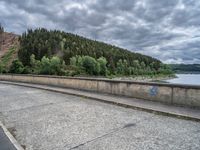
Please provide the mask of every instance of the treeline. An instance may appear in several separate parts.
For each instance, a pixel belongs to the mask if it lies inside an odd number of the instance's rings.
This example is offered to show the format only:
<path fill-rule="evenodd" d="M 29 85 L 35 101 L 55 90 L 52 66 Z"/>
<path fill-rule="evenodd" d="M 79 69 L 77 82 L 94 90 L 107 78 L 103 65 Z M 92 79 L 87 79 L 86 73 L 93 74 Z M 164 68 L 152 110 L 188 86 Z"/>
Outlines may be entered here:
<path fill-rule="evenodd" d="M 30 57 L 33 53 L 35 55 L 36 59 L 41 60 L 42 56 L 51 57 L 56 55 L 63 59 L 68 66 L 70 63 L 70 58 L 77 55 L 84 56 L 89 56 L 97 59 L 102 56 L 106 58 L 108 62 L 108 66 L 111 71 L 114 71 L 117 65 L 118 60 L 126 60 L 129 66 L 134 66 L 134 61 L 136 60 L 140 63 L 144 63 L 146 67 L 151 65 L 151 69 L 156 70 L 160 68 L 162 63 L 158 60 L 151 57 L 131 52 L 127 50 L 114 46 L 100 42 L 92 40 L 76 35 L 55 30 L 54 31 L 50 31 L 42 28 L 42 29 L 31 30 L 31 29 L 21 35 L 20 40 L 20 49 L 18 55 L 21 62 L 25 65 L 30 65 Z"/>
<path fill-rule="evenodd" d="M 102 57 L 97 60 L 89 56 L 80 56 L 72 57 L 70 60 L 70 65 L 66 65 L 65 62 L 58 57 L 56 56 L 51 57 L 53 58 L 48 58 L 44 55 L 41 60 L 36 60 L 34 54 L 32 54 L 30 58 L 30 66 L 24 66 L 21 61 L 17 60 L 13 61 L 9 71 L 10 73 L 27 74 L 36 74 L 55 75 L 65 75 L 69 76 L 80 75 L 80 74 L 85 75 L 99 75 L 106 76 L 107 74 L 107 60 L 103 57 Z"/>
<path fill-rule="evenodd" d="M 92 57 L 88 56 L 80 56 L 78 55 L 70 58 L 70 64 L 68 65 L 65 64 L 65 61 L 56 56 L 49 58 L 45 56 L 44 55 L 40 61 L 36 59 L 34 54 L 33 53 L 30 57 L 30 65 L 24 66 L 22 62 L 18 60 L 13 61 L 9 71 L 10 73 L 27 74 L 34 74 L 55 75 L 63 75 L 67 76 L 82 75 L 104 76 L 115 75 L 125 76 L 138 75 L 146 75 L 167 74 L 172 74 L 172 72 L 168 65 L 162 64 L 162 65 L 157 72 L 151 70 L 150 67 L 146 67 L 144 63 L 141 64 L 137 61 L 135 61 L 135 66 L 133 67 L 129 66 L 126 60 L 118 60 L 116 68 L 112 74 L 110 71 L 108 65 L 108 61 L 103 57 L 96 59 Z"/>
<path fill-rule="evenodd" d="M 126 60 L 119 59 L 116 64 L 116 67 L 114 71 L 114 75 L 123 75 L 127 76 L 136 75 L 146 75 L 165 74 L 171 74 L 173 73 L 168 65 L 162 64 L 161 63 L 161 67 L 156 71 L 151 69 L 151 66 L 146 66 L 144 62 L 143 62 L 140 64 L 138 60 L 135 60 L 133 64 L 133 66 L 130 66 Z M 101 75 L 105 76 L 108 75 L 112 75 L 113 72 L 110 72 L 110 70 L 107 66 L 108 61 L 103 57 L 96 59 L 89 56 L 75 56 L 70 59 L 70 65 L 78 67 L 78 69 L 83 69 L 87 74 L 94 75 Z"/>
<path fill-rule="evenodd" d="M 44 56 L 41 60 L 37 60 L 35 59 L 35 55 L 31 55 L 30 60 L 30 66 L 24 66 L 21 61 L 17 60 L 19 59 L 13 61 L 11 66 L 10 67 L 9 73 L 27 74 L 38 74 L 55 75 L 64 75 L 65 71 L 66 70 L 64 70 L 66 66 L 63 60 L 62 62 L 59 58 L 55 56 L 51 58 L 48 58 Z"/>
<path fill-rule="evenodd" d="M 170 64 L 171 69 L 175 72 L 178 73 L 200 73 L 200 64 Z"/>

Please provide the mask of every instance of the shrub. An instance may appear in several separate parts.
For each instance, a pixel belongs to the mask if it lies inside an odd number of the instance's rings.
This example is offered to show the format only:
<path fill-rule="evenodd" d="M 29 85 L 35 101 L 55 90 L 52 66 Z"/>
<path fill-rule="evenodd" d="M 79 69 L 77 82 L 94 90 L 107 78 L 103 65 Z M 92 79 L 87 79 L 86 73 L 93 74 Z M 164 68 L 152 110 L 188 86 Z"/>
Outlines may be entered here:
<path fill-rule="evenodd" d="M 11 73 L 15 73 L 19 74 L 23 73 L 24 69 L 24 67 L 22 63 L 22 62 L 17 59 L 18 60 L 14 60 L 11 65 L 9 73 L 10 72 Z"/>
<path fill-rule="evenodd" d="M 128 68 L 128 64 L 126 60 L 122 60 L 120 59 L 117 63 L 116 74 L 125 75 L 127 75 L 129 71 Z"/>
<path fill-rule="evenodd" d="M 93 75 L 98 75 L 100 71 L 100 66 L 98 62 L 92 57 L 88 56 L 84 56 L 83 58 L 82 65 L 88 74 Z"/>
<path fill-rule="evenodd" d="M 50 60 L 50 74 L 57 75 L 61 75 L 61 70 L 62 66 L 60 65 L 62 65 L 61 61 L 59 57 L 54 56 L 54 58 L 53 56 Z"/>
<path fill-rule="evenodd" d="M 6 72 L 5 71 L 5 67 L 4 66 L 0 61 L 0 73 Z"/>
<path fill-rule="evenodd" d="M 108 71 L 107 72 L 107 68 L 106 64 L 107 66 L 107 62 L 106 58 L 102 57 L 99 57 L 101 58 L 97 59 L 98 64 L 99 62 L 100 68 L 100 73 L 99 71 L 100 75 L 102 75 L 106 76 Z"/>
<path fill-rule="evenodd" d="M 40 74 L 55 75 L 64 75 L 65 73 L 65 62 L 60 60 L 60 58 L 56 56 L 55 56 L 51 58 L 50 59 L 44 56 L 41 61 L 39 66 L 40 66 L 39 72 Z"/>
<path fill-rule="evenodd" d="M 75 66 L 77 66 L 77 58 L 75 57 L 71 57 L 70 60 L 70 65 Z"/>
<path fill-rule="evenodd" d="M 40 69 L 39 73 L 40 71 L 40 74 L 45 74 L 49 75 L 50 73 L 50 62 L 49 58 L 48 58 L 45 56 L 43 56 L 42 60 L 41 58 L 41 63 L 40 67 L 39 71 Z"/>
<path fill-rule="evenodd" d="M 81 70 L 85 70 L 86 73 L 90 75 L 99 75 L 101 68 L 102 67 L 103 69 L 104 67 L 104 62 L 106 65 L 107 60 L 106 62 L 102 57 L 99 61 L 98 63 L 98 61 L 96 59 L 92 57 L 88 56 L 77 56 L 70 58 L 70 64 L 71 66 L 75 66 L 79 68 Z M 100 61 L 101 62 L 101 66 L 100 67 L 100 62 L 99 64 Z"/>
<path fill-rule="evenodd" d="M 31 73 L 38 74 L 40 73 L 41 63 L 40 61 L 35 59 L 35 55 L 33 53 L 30 58 L 30 67 L 26 66 L 25 70 L 26 70 Z"/>

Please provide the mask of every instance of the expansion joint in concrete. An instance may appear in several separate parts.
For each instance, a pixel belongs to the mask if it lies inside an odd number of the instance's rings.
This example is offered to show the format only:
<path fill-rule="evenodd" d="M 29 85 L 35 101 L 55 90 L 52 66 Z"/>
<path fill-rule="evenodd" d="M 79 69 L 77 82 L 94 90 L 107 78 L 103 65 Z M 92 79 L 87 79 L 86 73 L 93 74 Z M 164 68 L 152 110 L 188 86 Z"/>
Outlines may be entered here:
<path fill-rule="evenodd" d="M 86 144 L 96 141 L 105 137 L 109 137 L 108 136 L 113 134 L 117 132 L 121 132 L 119 131 L 129 128 L 134 127 L 141 122 L 148 120 L 150 120 L 152 117 L 148 118 L 146 118 L 137 122 L 133 123 L 129 123 L 124 125 L 124 126 L 113 129 L 109 132 L 97 137 L 85 142 L 70 148 L 69 150 L 73 150 L 83 146 Z M 67 147 L 67 146 L 68 145 L 64 146 Z"/>

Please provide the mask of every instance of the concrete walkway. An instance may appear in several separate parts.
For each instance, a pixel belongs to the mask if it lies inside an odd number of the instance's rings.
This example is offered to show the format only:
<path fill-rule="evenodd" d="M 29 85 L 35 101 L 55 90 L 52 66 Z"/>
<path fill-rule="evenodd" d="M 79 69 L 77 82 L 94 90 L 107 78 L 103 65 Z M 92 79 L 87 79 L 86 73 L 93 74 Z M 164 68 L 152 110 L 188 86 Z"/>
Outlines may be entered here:
<path fill-rule="evenodd" d="M 158 150 L 183 150 L 195 150 L 200 149 L 200 123 L 198 122 L 164 116 L 133 109 L 121 107 L 100 102 L 95 100 L 69 94 L 60 94 L 62 93 L 15 85 L 3 84 L 0 83 L 0 120 L 22 146 L 27 150 L 151 150 L 149 149 Z"/>
<path fill-rule="evenodd" d="M 99 101 L 116 105 L 140 110 L 154 113 L 169 116 L 176 117 L 188 120 L 199 121 L 200 123 L 200 110 L 198 109 L 182 107 L 178 106 L 174 106 L 151 101 L 133 98 L 123 97 L 112 95 L 86 91 L 71 89 L 42 85 L 25 83 L 14 82 L 4 81 L 0 81 L 0 83 L 7 84 L 17 85 L 21 86 L 30 87 L 34 88 L 47 90 L 61 93 L 73 95 L 80 96 L 87 98 L 90 98 Z"/>

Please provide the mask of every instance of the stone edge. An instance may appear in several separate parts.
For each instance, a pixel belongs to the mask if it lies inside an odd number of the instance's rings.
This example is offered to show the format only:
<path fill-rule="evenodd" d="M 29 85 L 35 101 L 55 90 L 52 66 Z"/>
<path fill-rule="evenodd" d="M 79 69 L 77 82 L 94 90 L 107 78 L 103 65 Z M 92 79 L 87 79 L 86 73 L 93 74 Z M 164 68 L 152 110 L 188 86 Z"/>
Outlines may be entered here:
<path fill-rule="evenodd" d="M 171 83 L 167 83 L 151 82 L 138 81 L 128 80 L 120 80 L 104 78 L 100 78 L 84 77 L 70 77 L 64 76 L 48 75 L 42 75 L 26 74 L 0 74 L 1 75 L 17 76 L 21 76 L 36 77 L 55 78 L 66 79 L 74 79 L 81 80 L 98 81 L 110 82 L 117 83 L 130 83 L 142 85 L 163 86 L 171 87 L 184 88 L 188 89 L 189 88 L 200 89 L 200 85 L 181 84 Z"/>
<path fill-rule="evenodd" d="M 4 132 L 9 139 L 12 144 L 13 144 L 16 149 L 17 150 L 24 150 L 22 147 L 18 142 L 13 136 L 7 129 L 0 120 L 0 125 L 2 128 Z"/>

